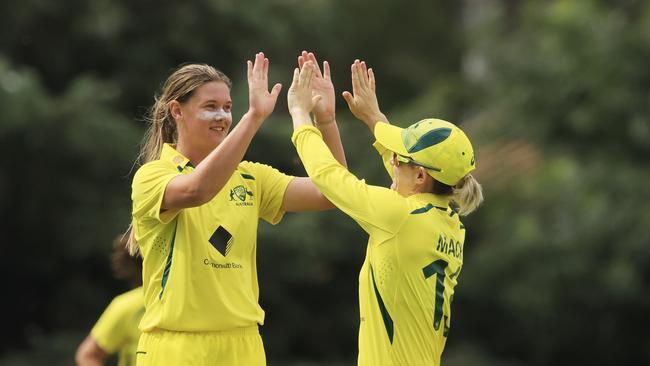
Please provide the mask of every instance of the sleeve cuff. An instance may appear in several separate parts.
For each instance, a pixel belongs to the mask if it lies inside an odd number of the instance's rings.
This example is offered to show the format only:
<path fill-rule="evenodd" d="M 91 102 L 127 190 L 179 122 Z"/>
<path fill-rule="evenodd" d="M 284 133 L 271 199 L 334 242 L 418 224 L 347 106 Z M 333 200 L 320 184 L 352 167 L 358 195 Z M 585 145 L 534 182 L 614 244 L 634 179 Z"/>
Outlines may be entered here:
<path fill-rule="evenodd" d="M 279 223 L 283 218 L 286 212 L 286 211 L 282 210 L 282 203 L 288 187 L 291 182 L 295 177 L 293 176 L 286 176 L 284 181 L 283 184 L 284 186 L 280 206 L 277 211 L 275 215 L 269 220 L 266 221 L 270 223 L 270 224 L 275 225 Z"/>
<path fill-rule="evenodd" d="M 295 146 L 298 137 L 300 134 L 305 133 L 309 131 L 316 133 L 318 136 L 322 138 L 322 133 L 314 126 L 302 125 L 295 129 L 292 135 L 291 140 Z"/>
<path fill-rule="evenodd" d="M 388 149 L 383 146 L 379 141 L 375 141 L 373 144 L 373 146 L 382 157 L 386 152 Z"/>

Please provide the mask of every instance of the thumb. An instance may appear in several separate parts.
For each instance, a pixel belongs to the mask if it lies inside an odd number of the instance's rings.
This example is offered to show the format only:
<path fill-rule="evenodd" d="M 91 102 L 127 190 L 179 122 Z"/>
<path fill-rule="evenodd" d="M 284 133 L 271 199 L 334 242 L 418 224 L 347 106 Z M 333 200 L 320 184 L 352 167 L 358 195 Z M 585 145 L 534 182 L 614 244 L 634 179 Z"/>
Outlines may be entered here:
<path fill-rule="evenodd" d="M 312 97 L 312 107 L 316 105 L 322 98 L 322 96 L 320 95 L 316 95 Z"/>
<path fill-rule="evenodd" d="M 278 83 L 276 83 L 272 89 L 270 95 L 276 100 L 282 88 L 282 84 Z"/>
<path fill-rule="evenodd" d="M 354 99 L 351 93 L 347 91 L 344 91 L 342 94 L 342 96 L 349 106 L 353 105 L 353 99 Z"/>

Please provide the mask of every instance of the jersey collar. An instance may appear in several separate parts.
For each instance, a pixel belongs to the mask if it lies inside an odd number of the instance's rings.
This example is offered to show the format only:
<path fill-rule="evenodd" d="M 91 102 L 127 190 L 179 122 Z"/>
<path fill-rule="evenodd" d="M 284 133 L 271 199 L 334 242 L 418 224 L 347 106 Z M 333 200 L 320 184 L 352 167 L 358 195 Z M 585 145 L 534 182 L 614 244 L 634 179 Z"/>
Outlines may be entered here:
<path fill-rule="evenodd" d="M 450 207 L 450 203 L 451 197 L 449 196 L 443 196 L 430 193 L 422 193 L 414 195 L 414 198 L 423 203 L 426 204 L 430 203 L 435 207 L 442 209 L 446 209 Z"/>
<path fill-rule="evenodd" d="M 163 146 L 161 154 L 161 160 L 169 161 L 171 163 L 175 166 L 179 172 L 183 172 L 184 169 L 188 167 L 193 167 L 193 166 L 188 158 L 184 156 L 176 150 L 172 144 L 166 143 Z"/>

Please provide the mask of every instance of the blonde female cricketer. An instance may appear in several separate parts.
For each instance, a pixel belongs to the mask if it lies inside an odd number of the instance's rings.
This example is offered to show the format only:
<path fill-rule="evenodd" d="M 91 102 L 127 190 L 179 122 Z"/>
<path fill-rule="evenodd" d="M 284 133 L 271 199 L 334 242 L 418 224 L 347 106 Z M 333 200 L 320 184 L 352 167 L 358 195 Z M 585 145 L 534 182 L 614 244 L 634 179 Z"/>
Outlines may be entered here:
<path fill-rule="evenodd" d="M 138 365 L 265 365 L 265 354 L 258 328 L 264 322 L 264 312 L 258 304 L 259 291 L 256 268 L 256 247 L 257 225 L 260 218 L 274 224 L 288 211 L 322 210 L 334 207 L 317 189 L 309 179 L 287 176 L 267 165 L 241 161 L 253 137 L 274 108 L 281 86 L 277 84 L 268 92 L 268 60 L 263 53 L 257 53 L 254 62 L 248 61 L 249 109 L 231 133 L 231 82 L 224 74 L 207 65 L 192 64 L 181 67 L 168 78 L 151 111 L 151 123 L 142 153 L 145 164 L 136 171 L 132 186 L 134 236 L 130 242 L 132 252 L 139 250 L 143 257 L 143 278 L 145 313 L 140 324 L 142 332 L 136 354 Z M 346 165 L 335 119 L 333 87 L 329 78 L 321 78 L 321 83 L 315 85 L 325 103 L 315 110 L 317 120 L 322 122 L 321 131 L 339 163 Z"/>
<path fill-rule="evenodd" d="M 452 123 L 435 119 L 425 119 L 404 129 L 390 125 L 379 109 L 375 93 L 375 81 L 372 69 L 366 70 L 365 63 L 356 60 L 352 66 L 353 95 L 344 91 L 343 96 L 355 116 L 365 122 L 374 134 L 377 148 L 393 180 L 390 189 L 367 184 L 353 175 L 332 156 L 323 141 L 321 132 L 311 124 L 309 111 L 319 103 L 317 97 L 312 97 L 311 81 L 316 71 L 312 62 L 306 63 L 299 72 L 296 68 L 287 99 L 294 126 L 292 139 L 308 174 L 314 183 L 331 202 L 357 222 L 369 235 L 366 256 L 359 278 L 360 323 L 358 364 L 371 366 L 388 365 L 439 365 L 450 326 L 452 297 L 462 267 L 465 229 L 459 218 L 475 210 L 482 200 L 481 187 L 470 173 L 475 167 L 473 149 L 466 135 Z"/>

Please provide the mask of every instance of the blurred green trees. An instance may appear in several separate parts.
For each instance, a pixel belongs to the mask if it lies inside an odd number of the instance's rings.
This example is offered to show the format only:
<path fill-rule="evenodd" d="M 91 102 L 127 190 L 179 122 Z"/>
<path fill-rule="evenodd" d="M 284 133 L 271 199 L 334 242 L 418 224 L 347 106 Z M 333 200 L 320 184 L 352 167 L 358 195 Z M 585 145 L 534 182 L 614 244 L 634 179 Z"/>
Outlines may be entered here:
<path fill-rule="evenodd" d="M 155 92 L 171 69 L 185 61 L 212 63 L 234 79 L 235 116 L 240 116 L 247 107 L 244 61 L 261 49 L 271 58 L 271 82 L 283 81 L 285 91 L 299 50 L 309 49 L 331 62 L 337 92 L 349 89 L 349 66 L 354 58 L 364 58 L 377 72 L 379 101 L 392 122 L 403 126 L 430 115 L 461 123 L 475 143 L 479 168 L 487 199 L 484 207 L 467 219 L 466 262 L 454 302 L 454 318 L 443 361 L 446 365 L 644 364 L 650 362 L 650 337 L 646 335 L 650 280 L 650 200 L 648 155 L 650 151 L 650 5 L 643 1 L 436 1 L 406 3 L 395 1 L 198 1 L 180 4 L 146 1 L 46 2 L 30 0 L 0 6 L 6 18 L 0 25 L 0 141 L 3 145 L 0 201 L 4 210 L 0 270 L 5 279 L 3 343 L 0 347 L 0 364 L 70 364 L 76 347 L 111 298 L 126 287 L 112 279 L 107 258 L 111 242 L 129 223 L 131 169 L 143 130 L 142 117 Z M 336 212 L 289 215 L 277 226 L 261 225 L 258 254 L 262 305 L 268 313 L 263 333 L 270 365 L 300 362 L 355 364 L 358 320 L 357 275 L 364 256 L 366 237 L 353 221 Z M 253 142 L 246 158 L 271 164 L 289 174 L 304 174 L 289 139 L 291 129 L 283 93 L 274 113 Z M 351 170 L 374 184 L 389 184 L 371 145 L 371 134 L 350 116 L 340 98 L 338 118 Z M 509 149 L 513 141 L 526 149 Z"/>

